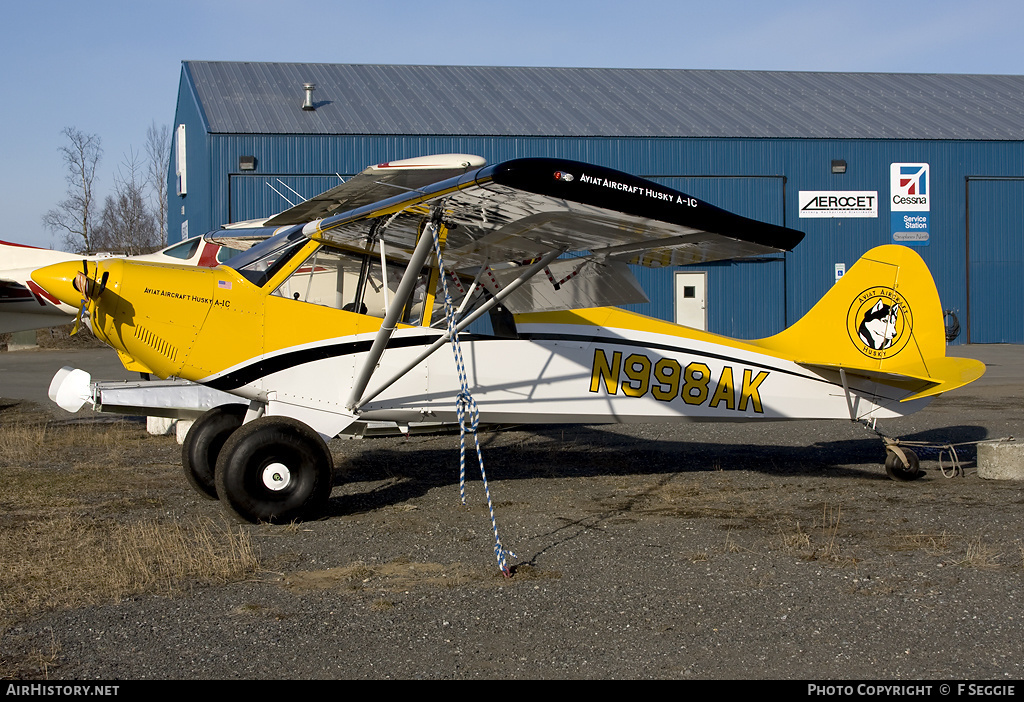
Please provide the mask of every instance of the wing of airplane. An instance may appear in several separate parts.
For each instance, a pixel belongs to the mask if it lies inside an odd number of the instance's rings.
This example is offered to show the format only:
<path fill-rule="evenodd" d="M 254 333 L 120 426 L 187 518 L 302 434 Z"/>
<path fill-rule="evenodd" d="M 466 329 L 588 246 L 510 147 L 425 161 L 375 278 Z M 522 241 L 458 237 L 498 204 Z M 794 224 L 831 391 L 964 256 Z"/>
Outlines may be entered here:
<path fill-rule="evenodd" d="M 4 268 L 0 272 L 0 333 L 24 331 L 62 325 L 72 319 L 76 310 L 48 294 L 31 280 L 31 274 L 37 268 L 78 258 L 74 254 L 0 241 L 0 258 Z"/>
<path fill-rule="evenodd" d="M 507 161 L 306 224 L 304 232 L 312 238 L 359 249 L 367 242 L 368 219 L 380 226 L 375 235 L 385 242 L 389 256 L 410 257 L 424 226 L 425 215 L 432 207 L 440 211 L 445 230 L 444 260 L 446 269 L 479 276 L 481 268 L 489 269 L 481 282 L 493 294 L 522 272 L 506 270 L 548 255 L 572 252 L 576 262 L 559 261 L 546 267 L 547 275 L 525 283 L 507 303 L 516 313 L 634 303 L 648 300 L 623 262 L 652 267 L 684 265 L 789 251 L 804 237 L 802 232 L 742 217 L 651 181 L 607 168 L 563 160 L 540 158 Z"/>
<path fill-rule="evenodd" d="M 411 253 L 420 234 L 428 207 L 440 207 L 446 228 L 445 261 L 454 270 L 535 259 L 551 251 L 580 252 L 582 257 L 601 262 L 618 261 L 656 267 L 701 263 L 791 250 L 804 237 L 802 232 L 742 217 L 648 180 L 598 166 L 554 159 L 518 159 L 487 167 L 307 224 L 303 231 L 312 238 L 359 248 L 367 239 L 367 219 L 381 219 L 390 254 L 399 251 Z"/>
<path fill-rule="evenodd" d="M 465 154 L 444 154 L 393 161 L 371 166 L 343 183 L 272 217 L 265 221 L 264 226 L 275 227 L 292 224 L 302 224 L 334 214 L 364 206 L 401 193 L 415 192 L 426 186 L 483 166 L 487 163 L 482 157 Z"/>

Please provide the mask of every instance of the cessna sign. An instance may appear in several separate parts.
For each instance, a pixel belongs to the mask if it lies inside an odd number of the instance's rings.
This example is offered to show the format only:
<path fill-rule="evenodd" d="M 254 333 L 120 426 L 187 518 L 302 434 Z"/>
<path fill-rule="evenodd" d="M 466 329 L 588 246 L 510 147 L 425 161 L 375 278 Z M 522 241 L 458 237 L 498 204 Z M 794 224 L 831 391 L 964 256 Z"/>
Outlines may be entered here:
<path fill-rule="evenodd" d="M 930 166 L 926 163 L 891 163 L 890 170 L 891 225 L 892 242 L 911 246 L 928 246 L 930 238 L 930 199 L 931 195 Z"/>
<path fill-rule="evenodd" d="M 799 191 L 799 218 L 850 218 L 855 217 L 874 218 L 878 217 L 878 191 Z"/>

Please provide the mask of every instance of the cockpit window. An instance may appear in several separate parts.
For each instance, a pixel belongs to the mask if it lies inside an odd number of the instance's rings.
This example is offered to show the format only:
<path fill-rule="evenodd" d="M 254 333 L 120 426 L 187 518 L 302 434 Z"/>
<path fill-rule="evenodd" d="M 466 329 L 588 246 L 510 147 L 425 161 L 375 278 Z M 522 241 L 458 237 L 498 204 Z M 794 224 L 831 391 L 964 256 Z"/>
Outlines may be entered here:
<path fill-rule="evenodd" d="M 218 263 L 225 264 L 245 252 L 243 249 L 239 249 L 224 245 L 221 245 L 216 254 L 216 259 Z"/>
<path fill-rule="evenodd" d="M 194 256 L 198 248 L 201 241 L 201 237 L 193 237 L 182 242 L 174 246 L 165 249 L 162 253 L 167 256 L 184 260 L 188 260 Z"/>
<path fill-rule="evenodd" d="M 380 318 L 384 317 L 404 274 L 406 264 L 389 262 L 382 273 L 379 252 L 356 252 L 323 245 L 317 249 L 273 292 L 275 296 Z M 427 267 L 421 270 L 400 322 L 412 325 L 430 325 L 436 328 L 444 328 L 446 323 L 442 290 L 436 268 Z M 461 320 L 492 296 L 480 282 L 448 272 L 448 289 Z M 511 313 L 500 304 L 468 328 L 471 333 L 516 339 L 516 327 Z M 426 293 L 431 284 L 435 290 L 431 296 Z"/>
<path fill-rule="evenodd" d="M 377 317 L 384 317 L 404 272 L 404 266 L 389 263 L 382 274 L 379 255 L 351 252 L 322 245 L 300 265 L 273 293 L 278 296 Z M 417 289 L 402 321 L 408 323 L 422 312 L 422 291 L 425 285 L 420 285 Z"/>
<path fill-rule="evenodd" d="M 247 251 L 233 258 L 230 265 L 243 276 L 257 286 L 262 286 L 308 241 L 300 226 L 282 233 L 254 246 Z"/>

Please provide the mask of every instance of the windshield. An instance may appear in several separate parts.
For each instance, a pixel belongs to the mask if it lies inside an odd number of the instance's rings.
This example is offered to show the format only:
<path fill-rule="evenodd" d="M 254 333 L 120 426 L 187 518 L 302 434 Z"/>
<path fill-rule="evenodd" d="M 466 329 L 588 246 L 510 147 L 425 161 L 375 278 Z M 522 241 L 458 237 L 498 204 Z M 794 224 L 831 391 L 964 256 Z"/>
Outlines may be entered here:
<path fill-rule="evenodd" d="M 202 238 L 197 236 L 170 247 L 162 251 L 163 254 L 170 257 L 186 260 L 190 259 L 194 255 L 198 248 Z"/>
<path fill-rule="evenodd" d="M 284 263 L 300 248 L 309 240 L 302 232 L 302 226 L 300 225 L 274 236 L 231 259 L 230 266 L 255 285 L 263 286 Z"/>

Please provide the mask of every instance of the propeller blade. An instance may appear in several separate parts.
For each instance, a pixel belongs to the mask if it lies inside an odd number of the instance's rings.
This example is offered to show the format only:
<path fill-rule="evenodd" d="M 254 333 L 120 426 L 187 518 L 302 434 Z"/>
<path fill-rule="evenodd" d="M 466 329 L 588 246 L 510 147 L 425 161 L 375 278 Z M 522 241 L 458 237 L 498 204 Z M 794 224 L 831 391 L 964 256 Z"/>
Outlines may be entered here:
<path fill-rule="evenodd" d="M 83 299 L 76 318 L 72 331 L 70 332 L 70 336 L 77 334 L 81 327 L 82 321 L 86 306 L 86 300 Z"/>

